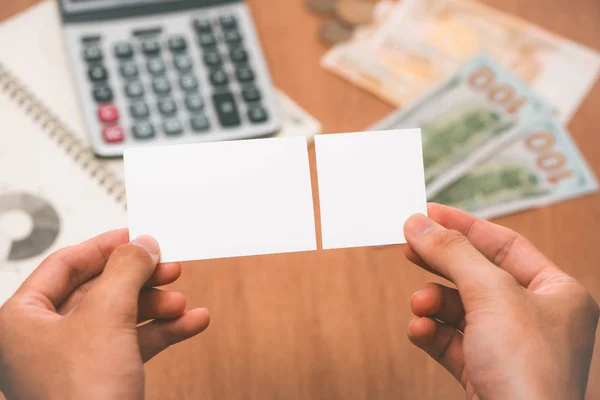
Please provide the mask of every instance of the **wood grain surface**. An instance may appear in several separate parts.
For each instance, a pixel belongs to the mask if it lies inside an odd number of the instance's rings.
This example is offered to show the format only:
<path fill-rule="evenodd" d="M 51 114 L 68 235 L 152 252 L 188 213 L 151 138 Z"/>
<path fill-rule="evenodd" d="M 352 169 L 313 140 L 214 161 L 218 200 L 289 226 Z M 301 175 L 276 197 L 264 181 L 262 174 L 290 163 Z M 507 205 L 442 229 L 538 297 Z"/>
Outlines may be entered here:
<path fill-rule="evenodd" d="M 187 295 L 190 307 L 205 306 L 211 310 L 213 318 L 210 328 L 200 337 L 173 347 L 147 364 L 147 398 L 152 400 L 217 399 L 346 399 L 462 399 L 464 395 L 460 385 L 425 354 L 410 344 L 405 333 L 410 316 L 409 300 L 414 291 L 433 278 L 405 260 L 400 245 L 380 248 L 366 248 L 264 256 L 201 262 L 185 265 L 182 278 L 174 287 Z M 318 39 L 318 30 L 323 18 L 307 11 L 302 0 L 249 0 L 275 83 L 323 123 L 325 132 L 340 132 L 361 130 L 391 111 L 391 107 L 321 68 L 318 61 L 327 49 Z M 600 300 L 600 194 L 538 210 L 525 212 L 496 220 L 528 237 L 556 263 L 586 286 Z M 600 51 L 600 2 L 596 0 L 485 0 L 487 4 L 516 15 Z M 600 176 L 600 85 L 596 86 L 568 127 L 596 174 Z M 588 399 L 600 399 L 600 343 L 597 343 L 588 390 Z M 37 0 L 5 0 L 0 2 L 0 20 L 34 4 Z"/>

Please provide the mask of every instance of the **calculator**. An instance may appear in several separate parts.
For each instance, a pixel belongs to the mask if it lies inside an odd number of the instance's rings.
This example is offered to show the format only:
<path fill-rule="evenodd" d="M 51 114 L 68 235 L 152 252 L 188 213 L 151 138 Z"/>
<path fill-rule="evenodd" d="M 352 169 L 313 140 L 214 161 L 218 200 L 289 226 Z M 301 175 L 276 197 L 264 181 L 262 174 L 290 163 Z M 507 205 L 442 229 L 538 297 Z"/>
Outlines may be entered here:
<path fill-rule="evenodd" d="M 277 132 L 280 126 L 276 94 L 249 9 L 242 0 L 59 0 L 67 51 L 84 120 L 95 154 L 106 157 L 119 157 L 127 147 L 257 138 L 269 136 Z"/>

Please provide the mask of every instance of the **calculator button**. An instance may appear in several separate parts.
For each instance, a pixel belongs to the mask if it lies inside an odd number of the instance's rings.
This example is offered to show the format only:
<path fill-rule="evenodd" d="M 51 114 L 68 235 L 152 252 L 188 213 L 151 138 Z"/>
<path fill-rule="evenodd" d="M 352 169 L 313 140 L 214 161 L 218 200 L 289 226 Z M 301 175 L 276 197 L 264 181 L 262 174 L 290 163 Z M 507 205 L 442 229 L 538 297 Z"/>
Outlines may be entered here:
<path fill-rule="evenodd" d="M 116 57 L 121 58 L 129 58 L 133 56 L 133 49 L 132 45 L 126 42 L 120 42 L 122 43 L 117 43 L 114 48 L 114 52 Z"/>
<path fill-rule="evenodd" d="M 130 114 L 131 114 L 133 118 L 145 118 L 149 116 L 150 112 L 148 105 L 144 102 L 136 102 L 130 106 Z"/>
<path fill-rule="evenodd" d="M 93 95 L 96 101 L 100 103 L 105 103 L 109 102 L 113 100 L 113 93 L 110 87 L 109 87 L 105 85 L 98 85 L 94 87 L 93 91 Z"/>
<path fill-rule="evenodd" d="M 198 115 L 200 116 L 195 116 L 191 118 L 190 122 L 193 130 L 196 132 L 202 132 L 206 131 L 210 128 L 210 124 L 208 119 L 207 117 L 203 115 Z"/>
<path fill-rule="evenodd" d="M 143 84 L 139 81 L 134 81 L 126 84 L 125 89 L 127 96 L 131 98 L 140 97 L 144 95 L 144 88 Z"/>
<path fill-rule="evenodd" d="M 230 44 L 236 44 L 241 42 L 242 38 L 241 33 L 237 30 L 228 30 L 223 33 L 225 41 Z"/>
<path fill-rule="evenodd" d="M 168 79 L 163 77 L 160 77 L 155 79 L 152 83 L 153 89 L 155 93 L 160 94 L 167 94 L 171 92 L 171 84 Z"/>
<path fill-rule="evenodd" d="M 134 138 L 141 139 L 147 139 L 151 138 L 155 136 L 155 130 L 152 124 L 148 121 L 142 121 L 135 123 L 132 130 Z"/>
<path fill-rule="evenodd" d="M 165 98 L 158 101 L 158 108 L 161 113 L 162 114 L 168 116 L 175 114 L 177 112 L 177 108 L 176 104 L 173 99 L 169 98 Z"/>
<path fill-rule="evenodd" d="M 244 62 L 248 60 L 248 55 L 246 51 L 242 48 L 241 47 L 237 47 L 230 50 L 230 57 L 233 62 L 235 63 L 239 63 Z"/>
<path fill-rule="evenodd" d="M 106 123 L 110 122 L 114 122 L 118 120 L 119 118 L 119 113 L 117 108 L 112 104 L 106 104 L 98 107 L 98 116 L 101 121 Z"/>
<path fill-rule="evenodd" d="M 213 100 L 217 113 L 220 123 L 224 127 L 231 127 L 235 126 L 240 125 L 241 122 L 239 112 L 233 96 L 231 93 L 213 94 Z"/>
<path fill-rule="evenodd" d="M 174 64 L 178 71 L 183 72 L 187 72 L 192 69 L 193 64 L 192 59 L 187 55 L 179 55 L 174 58 Z"/>
<path fill-rule="evenodd" d="M 173 36 L 175 37 L 171 37 L 168 41 L 168 45 L 171 51 L 177 52 L 178 51 L 182 51 L 186 49 L 187 47 L 187 43 L 184 37 L 182 36 Z"/>
<path fill-rule="evenodd" d="M 211 33 L 203 33 L 198 36 L 198 38 L 199 42 L 202 47 L 208 47 L 216 45 L 216 40 L 215 36 Z"/>
<path fill-rule="evenodd" d="M 244 88 L 242 92 L 242 96 L 246 102 L 252 102 L 257 101 L 261 99 L 261 94 L 259 90 L 257 88 L 253 87 L 248 87 L 250 88 Z"/>
<path fill-rule="evenodd" d="M 155 55 L 159 53 L 160 53 L 161 49 L 159 42 L 155 41 L 146 41 L 142 43 L 142 50 L 144 54 L 149 55 Z"/>
<path fill-rule="evenodd" d="M 139 72 L 138 68 L 136 64 L 132 62 L 128 62 L 123 64 L 120 66 L 120 72 L 123 77 L 128 78 L 137 77 L 139 73 Z"/>
<path fill-rule="evenodd" d="M 237 68 L 236 72 L 236 76 L 239 81 L 244 82 L 248 82 L 253 81 L 255 77 L 254 73 L 250 67 L 246 66 L 242 66 Z"/>
<path fill-rule="evenodd" d="M 217 50 L 208 50 L 204 52 L 204 54 L 203 59 L 205 64 L 209 66 L 217 66 L 221 65 L 222 61 L 220 54 Z"/>
<path fill-rule="evenodd" d="M 201 95 L 197 94 L 198 93 L 194 93 L 186 96 L 185 101 L 186 106 L 188 110 L 192 112 L 202 110 L 204 107 L 204 101 Z"/>
<path fill-rule="evenodd" d="M 165 72 L 166 68 L 166 66 L 163 60 L 159 58 L 153 58 L 148 61 L 147 66 L 148 72 L 154 76 L 161 75 Z"/>
<path fill-rule="evenodd" d="M 124 131 L 120 126 L 116 125 L 114 126 L 108 126 L 103 128 L 102 135 L 105 142 L 110 143 L 118 143 L 123 141 L 125 136 Z"/>
<path fill-rule="evenodd" d="M 198 79 L 193 75 L 187 74 L 189 75 L 184 75 L 180 77 L 180 85 L 183 90 L 187 92 L 191 92 L 195 91 L 198 87 Z"/>
<path fill-rule="evenodd" d="M 232 29 L 237 27 L 237 20 L 235 16 L 231 15 L 224 15 L 219 18 L 220 23 L 223 29 Z"/>
<path fill-rule="evenodd" d="M 163 123 L 163 129 L 166 135 L 177 135 L 182 133 L 183 131 L 183 125 L 179 119 L 173 118 L 172 118 L 165 120 Z"/>
<path fill-rule="evenodd" d="M 260 123 L 265 121 L 268 119 L 268 115 L 266 111 L 263 107 L 259 106 L 255 106 L 255 107 L 250 108 L 248 112 L 248 117 L 252 122 L 256 123 Z"/>
<path fill-rule="evenodd" d="M 103 54 L 101 49 L 97 46 L 89 46 L 84 49 L 84 57 L 87 62 L 94 62 L 101 61 L 103 58 Z"/>
<path fill-rule="evenodd" d="M 93 81 L 95 82 L 102 81 L 106 80 L 108 77 L 108 73 L 105 67 L 97 65 L 98 66 L 93 66 L 89 68 L 88 73 L 89 78 Z"/>
<path fill-rule="evenodd" d="M 210 79 L 213 85 L 218 86 L 227 84 L 230 80 L 224 70 L 219 69 L 214 71 L 210 74 Z"/>
<path fill-rule="evenodd" d="M 199 33 L 208 33 L 212 32 L 212 25 L 210 20 L 202 19 L 198 19 L 194 21 L 194 26 L 195 30 Z"/>

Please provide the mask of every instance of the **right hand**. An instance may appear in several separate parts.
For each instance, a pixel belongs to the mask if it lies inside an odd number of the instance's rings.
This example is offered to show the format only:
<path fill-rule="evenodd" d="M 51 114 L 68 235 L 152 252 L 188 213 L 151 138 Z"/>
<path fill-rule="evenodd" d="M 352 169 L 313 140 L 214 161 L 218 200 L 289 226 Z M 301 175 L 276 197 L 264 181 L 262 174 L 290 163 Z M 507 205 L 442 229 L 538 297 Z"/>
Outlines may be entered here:
<path fill-rule="evenodd" d="M 431 283 L 414 294 L 410 305 L 415 316 L 410 323 L 408 333 L 410 340 L 446 368 L 464 387 L 468 399 L 582 400 L 585 395 L 599 315 L 598 305 L 584 287 L 557 267 L 523 237 L 508 229 L 445 206 L 429 204 L 429 218 L 422 215 L 412 216 L 405 225 L 406 255 L 414 263 L 453 282 L 457 289 Z"/>

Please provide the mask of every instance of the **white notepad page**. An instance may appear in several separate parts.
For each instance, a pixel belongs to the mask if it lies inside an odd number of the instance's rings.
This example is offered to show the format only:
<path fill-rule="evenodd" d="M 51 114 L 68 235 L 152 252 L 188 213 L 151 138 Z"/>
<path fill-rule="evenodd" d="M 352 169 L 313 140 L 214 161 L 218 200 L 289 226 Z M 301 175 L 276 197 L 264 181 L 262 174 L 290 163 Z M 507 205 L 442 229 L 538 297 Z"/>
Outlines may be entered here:
<path fill-rule="evenodd" d="M 420 129 L 397 130 L 326 135 L 317 136 L 315 140 L 323 247 L 325 249 L 404 243 L 403 224 L 413 214 L 418 213 L 427 214 L 427 208 L 423 163 L 423 158 Z"/>
<path fill-rule="evenodd" d="M 313 205 L 306 138 L 299 137 L 178 145 L 132 149 L 125 152 L 125 169 L 130 233 L 132 237 L 147 234 L 156 238 L 161 245 L 161 262 L 181 261 L 314 250 L 316 246 Z"/>

